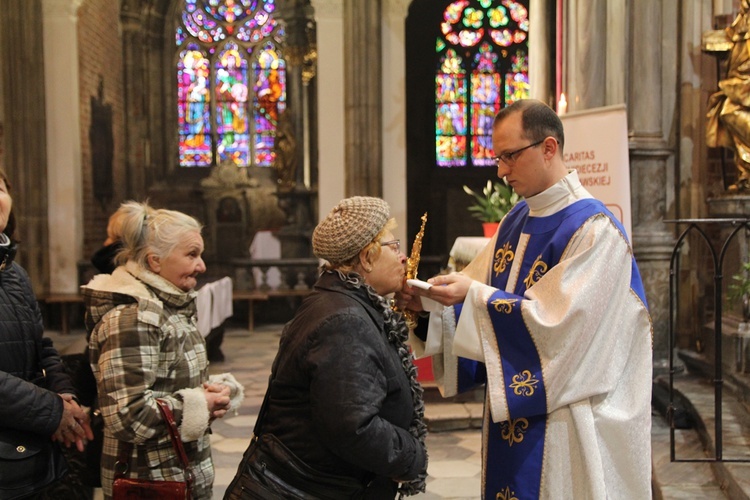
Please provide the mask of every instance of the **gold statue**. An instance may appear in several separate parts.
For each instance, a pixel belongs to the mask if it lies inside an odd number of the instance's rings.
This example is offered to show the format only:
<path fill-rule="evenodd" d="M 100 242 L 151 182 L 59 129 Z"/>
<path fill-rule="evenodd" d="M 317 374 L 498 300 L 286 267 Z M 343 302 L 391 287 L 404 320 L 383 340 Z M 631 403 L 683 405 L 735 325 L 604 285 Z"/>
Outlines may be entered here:
<path fill-rule="evenodd" d="M 421 218 L 422 222 L 421 227 L 415 238 L 414 242 L 411 249 L 411 253 L 406 263 L 406 279 L 416 279 L 417 277 L 419 263 L 425 227 L 427 219 L 427 212 L 425 212 Z M 403 314 L 407 325 L 410 330 L 416 327 L 417 323 L 417 317 L 418 313 L 407 309 L 403 311 Z"/>
<path fill-rule="evenodd" d="M 726 77 L 719 82 L 720 90 L 710 97 L 708 105 L 706 136 L 707 145 L 711 147 L 725 147 L 734 150 L 736 164 L 739 171 L 737 182 L 728 188 L 729 192 L 750 191 L 750 0 L 742 0 L 739 13 L 732 25 L 725 30 L 726 39 L 731 42 L 731 46 Z"/>
<path fill-rule="evenodd" d="M 275 134 L 274 145 L 275 158 L 273 163 L 273 167 L 276 171 L 277 175 L 277 180 L 280 191 L 287 192 L 293 190 L 296 184 L 296 178 L 297 162 L 296 153 L 297 147 L 293 127 L 291 113 L 289 108 L 279 116 L 277 129 Z"/>

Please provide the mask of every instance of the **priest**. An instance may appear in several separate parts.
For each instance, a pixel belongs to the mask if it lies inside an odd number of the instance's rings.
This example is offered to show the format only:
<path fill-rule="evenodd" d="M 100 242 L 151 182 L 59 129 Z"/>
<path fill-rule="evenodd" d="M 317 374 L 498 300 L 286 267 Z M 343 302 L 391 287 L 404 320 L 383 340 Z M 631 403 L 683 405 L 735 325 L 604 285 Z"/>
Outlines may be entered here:
<path fill-rule="evenodd" d="M 433 369 L 444 397 L 486 383 L 483 435 L 482 497 L 486 499 L 617 498 L 651 498 L 650 408 L 652 371 L 652 328 L 643 286 L 628 238 L 620 222 L 583 188 L 575 171 L 566 169 L 563 160 L 564 132 L 558 116 L 544 102 L 523 99 L 500 111 L 494 121 L 492 138 L 498 177 L 503 178 L 526 200 L 518 203 L 502 222 L 492 240 L 462 272 L 431 278 L 429 290 L 409 286 L 399 299 L 413 309 L 430 311 L 426 338 L 412 338 L 417 356 L 433 356 Z"/>

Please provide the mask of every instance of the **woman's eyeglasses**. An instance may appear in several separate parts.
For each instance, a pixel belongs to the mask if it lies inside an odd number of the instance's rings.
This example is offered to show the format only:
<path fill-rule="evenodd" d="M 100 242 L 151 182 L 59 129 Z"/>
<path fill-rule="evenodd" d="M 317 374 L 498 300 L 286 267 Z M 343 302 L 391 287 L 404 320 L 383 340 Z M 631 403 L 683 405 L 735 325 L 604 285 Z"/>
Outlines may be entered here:
<path fill-rule="evenodd" d="M 398 253 L 399 251 L 400 253 L 400 240 L 396 239 L 388 241 L 384 242 L 380 242 L 381 246 L 388 246 Z"/>

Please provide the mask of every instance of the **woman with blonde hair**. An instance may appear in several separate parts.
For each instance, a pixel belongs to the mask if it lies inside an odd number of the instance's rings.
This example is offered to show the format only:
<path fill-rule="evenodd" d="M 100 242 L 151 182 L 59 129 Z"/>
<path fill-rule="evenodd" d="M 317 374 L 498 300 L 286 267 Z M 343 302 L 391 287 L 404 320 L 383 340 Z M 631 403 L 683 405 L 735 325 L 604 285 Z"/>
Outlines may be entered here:
<path fill-rule="evenodd" d="M 120 208 L 109 216 L 107 228 L 107 237 L 103 243 L 101 248 L 92 256 L 91 261 L 95 268 L 101 273 L 111 274 L 116 267 L 115 258 L 122 248 L 121 236 L 122 230 L 122 224 L 127 214 L 126 208 Z"/>

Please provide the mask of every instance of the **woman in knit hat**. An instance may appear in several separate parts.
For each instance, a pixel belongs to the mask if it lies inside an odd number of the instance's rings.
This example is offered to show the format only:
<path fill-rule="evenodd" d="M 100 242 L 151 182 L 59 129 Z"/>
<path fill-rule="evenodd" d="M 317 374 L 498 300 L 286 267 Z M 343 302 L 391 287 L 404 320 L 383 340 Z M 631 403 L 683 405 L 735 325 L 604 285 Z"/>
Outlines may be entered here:
<path fill-rule="evenodd" d="M 392 310 L 386 296 L 402 289 L 406 258 L 392 232 L 396 224 L 390 217 L 388 204 L 380 198 L 352 197 L 341 201 L 314 230 L 312 241 L 314 254 L 326 262 L 312 294 L 304 300 L 295 317 L 284 328 L 263 407 L 260 412 L 252 441 L 224 498 L 393 498 L 399 493 L 408 495 L 423 491 L 427 464 L 422 394 L 408 349 L 404 344 L 408 331 L 401 315 Z"/>

